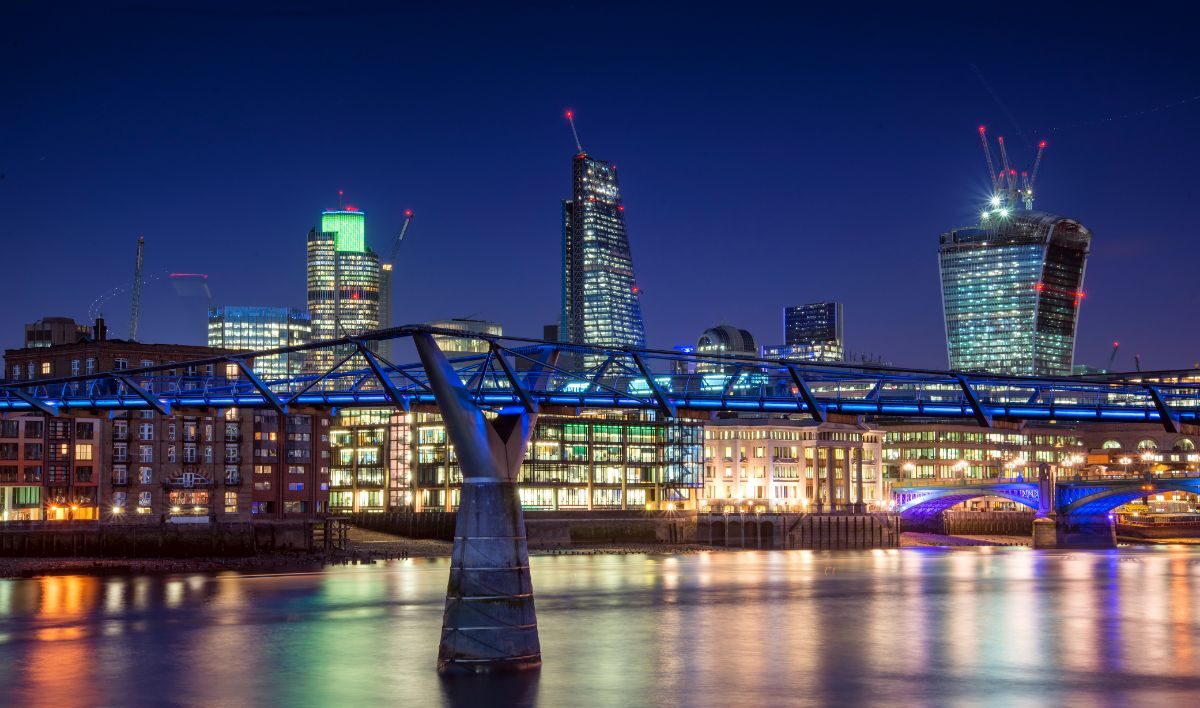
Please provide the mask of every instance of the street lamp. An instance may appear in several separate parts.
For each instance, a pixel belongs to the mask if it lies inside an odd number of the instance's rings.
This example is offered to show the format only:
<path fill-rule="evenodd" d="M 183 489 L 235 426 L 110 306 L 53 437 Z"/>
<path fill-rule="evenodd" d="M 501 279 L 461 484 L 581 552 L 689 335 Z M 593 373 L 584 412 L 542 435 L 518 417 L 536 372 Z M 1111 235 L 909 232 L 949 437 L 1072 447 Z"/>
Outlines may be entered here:
<path fill-rule="evenodd" d="M 1131 459 L 1128 457 L 1123 457 L 1118 460 L 1119 464 L 1123 465 L 1124 471 L 1123 469 L 1123 474 L 1126 475 L 1128 474 L 1128 466 L 1131 462 Z"/>

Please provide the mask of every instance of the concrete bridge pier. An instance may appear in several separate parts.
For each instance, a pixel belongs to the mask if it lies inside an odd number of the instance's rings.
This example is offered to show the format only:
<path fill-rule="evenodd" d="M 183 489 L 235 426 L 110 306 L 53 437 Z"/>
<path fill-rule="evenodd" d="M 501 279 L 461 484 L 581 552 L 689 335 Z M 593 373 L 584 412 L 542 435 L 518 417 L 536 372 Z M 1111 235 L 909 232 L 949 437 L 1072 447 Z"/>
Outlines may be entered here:
<path fill-rule="evenodd" d="M 1056 512 L 1057 504 L 1057 485 L 1049 466 L 1043 463 L 1038 468 L 1039 500 L 1037 515 L 1033 523 L 1032 547 L 1036 549 L 1063 548 L 1116 548 L 1115 527 L 1107 512 L 1095 513 L 1071 513 L 1067 511 Z"/>
<path fill-rule="evenodd" d="M 1107 513 L 1101 514 L 1073 514 L 1055 515 L 1035 519 L 1033 529 L 1033 548 L 1116 548 L 1115 528 Z"/>
<path fill-rule="evenodd" d="M 472 400 L 468 390 L 429 334 L 416 333 L 414 341 L 462 469 L 463 477 L 437 665 L 441 673 L 480 673 L 540 667 L 541 658 L 522 507 L 516 484 L 525 450 L 536 419 L 536 409 L 531 405 L 487 419 Z M 502 365 L 518 390 L 521 385 L 509 367 Z M 530 372 L 531 378 L 542 372 Z"/>

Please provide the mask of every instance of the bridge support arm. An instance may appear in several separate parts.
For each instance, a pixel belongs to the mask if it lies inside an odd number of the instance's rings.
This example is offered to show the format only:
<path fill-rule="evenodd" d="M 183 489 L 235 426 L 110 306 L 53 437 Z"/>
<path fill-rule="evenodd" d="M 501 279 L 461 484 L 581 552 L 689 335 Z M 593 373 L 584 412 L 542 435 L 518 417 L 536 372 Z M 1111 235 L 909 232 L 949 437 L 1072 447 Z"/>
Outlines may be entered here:
<path fill-rule="evenodd" d="M 799 395 L 805 406 L 816 422 L 823 423 L 826 419 L 826 411 L 823 405 L 820 404 L 812 393 L 804 379 L 797 368 L 794 364 L 787 364 L 787 369 L 794 383 L 797 387 Z"/>
<path fill-rule="evenodd" d="M 521 464 L 537 415 L 527 409 L 520 413 L 503 413 L 491 419 L 485 417 L 429 332 L 416 332 L 414 342 L 463 471 L 463 481 L 456 525 L 437 668 L 444 673 L 475 673 L 540 666 L 541 658 L 523 515 L 517 483 Z"/>
<path fill-rule="evenodd" d="M 635 352 L 631 351 L 630 355 L 640 372 L 645 378 L 655 400 L 661 412 L 668 417 L 676 417 L 676 409 L 654 378 L 648 367 L 640 355 Z"/>
<path fill-rule="evenodd" d="M 8 392 L 20 400 L 28 404 L 33 408 L 49 416 L 56 417 L 59 415 L 57 406 L 52 406 L 40 400 L 29 395 L 18 388 L 9 388 Z"/>
<path fill-rule="evenodd" d="M 286 413 L 286 407 L 278 397 L 270 389 L 245 361 L 241 360 L 234 360 L 243 375 L 250 381 L 252 385 L 264 398 L 268 405 L 278 413 L 282 418 Z"/>
<path fill-rule="evenodd" d="M 169 406 L 148 391 L 131 378 L 127 376 L 119 375 L 115 375 L 114 378 L 134 392 L 137 396 L 145 401 L 154 409 L 162 415 L 169 415 Z"/>
<path fill-rule="evenodd" d="M 409 398 L 401 393 L 389 377 L 374 353 L 361 342 L 356 342 L 357 350 L 364 358 L 376 379 L 384 389 L 390 399 L 405 412 L 409 412 L 410 408 Z"/>
<path fill-rule="evenodd" d="M 1167 432 L 1173 433 L 1177 433 L 1181 432 L 1180 420 L 1177 414 L 1168 406 L 1158 390 L 1155 386 L 1146 385 L 1146 388 L 1159 415 L 1162 423 Z"/>
<path fill-rule="evenodd" d="M 975 390 L 964 377 L 959 376 L 957 379 L 965 398 L 975 417 L 981 427 L 993 427 L 993 420 L 991 415 L 982 406 Z"/>

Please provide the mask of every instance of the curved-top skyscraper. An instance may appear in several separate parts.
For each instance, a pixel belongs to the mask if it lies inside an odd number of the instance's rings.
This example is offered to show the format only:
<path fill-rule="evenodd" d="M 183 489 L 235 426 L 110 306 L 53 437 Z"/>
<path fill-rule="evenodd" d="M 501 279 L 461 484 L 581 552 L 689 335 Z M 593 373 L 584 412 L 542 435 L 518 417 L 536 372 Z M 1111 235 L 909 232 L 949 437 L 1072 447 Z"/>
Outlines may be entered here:
<path fill-rule="evenodd" d="M 1091 242 L 1091 232 L 1075 220 L 1033 210 L 1036 182 L 1047 142 L 1039 141 L 1031 170 L 1019 172 L 1010 161 L 1003 136 L 998 138 L 1001 171 L 996 170 L 984 125 L 978 128 L 993 193 L 976 226 L 955 229 L 940 236 L 939 260 L 949 364 L 955 370 L 1031 376 L 1064 376 L 1072 374 L 1074 349 L 1086 262 Z"/>
<path fill-rule="evenodd" d="M 956 229 L 940 236 L 939 260 L 949 360 L 951 369 L 1013 375 L 1071 375 L 1086 259 L 1090 248 L 1091 233 L 1077 221 L 1048 213 L 1000 208 L 988 213 L 978 226 Z"/>
<path fill-rule="evenodd" d="M 640 302 L 625 225 L 616 168 L 581 151 L 573 160 L 573 197 L 563 202 L 563 263 L 561 337 L 566 342 L 612 346 L 645 347 L 645 336 Z"/>

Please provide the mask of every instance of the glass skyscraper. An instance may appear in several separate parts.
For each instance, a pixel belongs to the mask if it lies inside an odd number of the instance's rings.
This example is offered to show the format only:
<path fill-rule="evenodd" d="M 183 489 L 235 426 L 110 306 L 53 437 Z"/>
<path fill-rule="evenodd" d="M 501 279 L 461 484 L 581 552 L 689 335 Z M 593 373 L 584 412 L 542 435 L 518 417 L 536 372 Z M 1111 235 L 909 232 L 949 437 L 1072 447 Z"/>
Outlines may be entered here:
<path fill-rule="evenodd" d="M 365 214 L 361 210 L 347 209 L 322 212 L 321 228 L 309 231 L 307 248 L 307 279 L 308 305 L 312 323 L 312 337 L 316 341 L 363 333 L 380 327 L 381 266 L 379 256 L 365 246 Z M 329 349 L 315 350 L 309 353 L 306 364 L 309 371 L 326 371 L 351 350 L 348 346 L 343 353 Z M 377 349 L 377 343 L 369 343 L 373 350 Z"/>
<path fill-rule="evenodd" d="M 238 350 L 264 350 L 306 344 L 311 340 L 311 322 L 307 313 L 289 308 L 275 307 L 221 306 L 209 309 L 207 342 L 210 347 Z M 252 370 L 266 380 L 281 379 L 299 373 L 304 369 L 304 352 L 255 357 Z"/>
<path fill-rule="evenodd" d="M 1085 268 L 1092 234 L 1076 221 L 1047 213 L 1001 208 L 985 213 L 979 225 L 950 231 L 940 237 L 939 261 L 949 361 L 951 369 L 1013 375 L 1070 375 Z"/>
<path fill-rule="evenodd" d="M 563 202 L 563 270 L 561 336 L 564 342 L 609 346 L 645 347 L 645 337 L 639 293 L 636 285 L 615 167 L 581 152 L 573 158 L 573 190 L 571 199 Z"/>
<path fill-rule="evenodd" d="M 781 346 L 770 346 L 765 349 L 764 356 L 804 361 L 841 362 L 845 357 L 842 304 L 837 302 L 820 302 L 796 306 L 789 306 L 784 308 L 784 330 L 785 344 Z"/>

